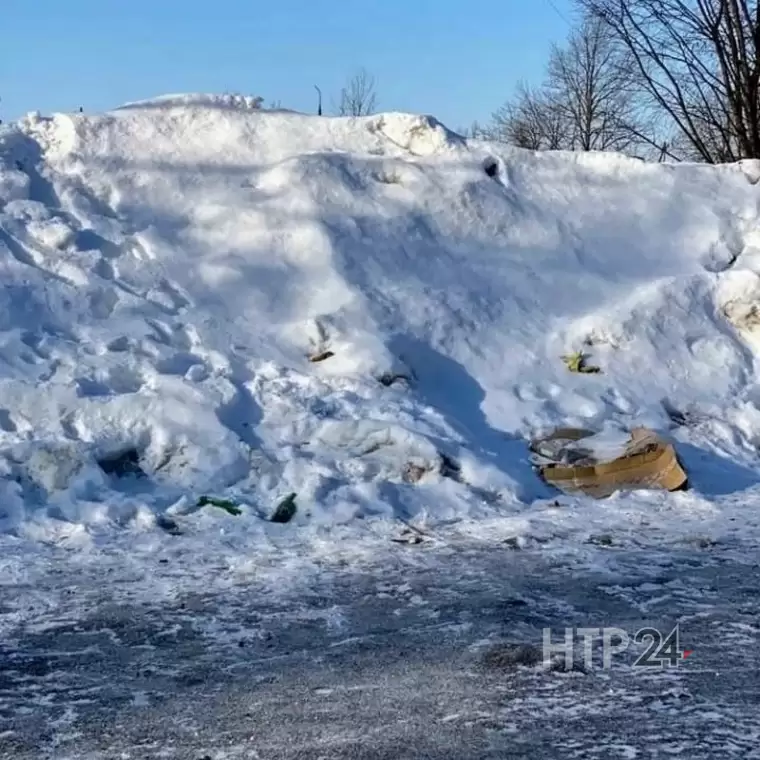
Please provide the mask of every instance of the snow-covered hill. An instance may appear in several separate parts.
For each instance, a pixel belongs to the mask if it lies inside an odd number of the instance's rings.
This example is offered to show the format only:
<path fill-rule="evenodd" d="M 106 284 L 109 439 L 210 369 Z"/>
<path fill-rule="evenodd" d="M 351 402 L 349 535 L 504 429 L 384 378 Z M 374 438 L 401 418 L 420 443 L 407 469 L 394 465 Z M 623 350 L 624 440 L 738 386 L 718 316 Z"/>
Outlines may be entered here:
<path fill-rule="evenodd" d="M 655 165 L 610 154 L 533 153 L 461 138 L 430 117 L 394 113 L 344 120 L 254 109 L 246 99 L 187 95 L 137 103 L 104 115 L 32 115 L 0 132 L 0 532 L 21 537 L 88 540 L 116 528 L 160 532 L 155 518 L 167 512 L 199 532 L 235 521 L 235 531 L 311 531 L 313 526 L 368 525 L 368 518 L 411 519 L 434 527 L 450 521 L 501 521 L 506 532 L 556 535 L 614 519 L 635 527 L 647 519 L 693 528 L 757 499 L 760 396 L 756 350 L 760 333 L 760 165 L 752 162 L 722 167 Z M 600 504 L 575 499 L 573 510 L 552 508 L 527 459 L 526 437 L 553 424 L 611 427 L 646 424 L 674 437 L 694 489 L 688 493 L 620 495 Z M 135 449 L 144 478 L 121 478 L 103 471 L 103 460 Z M 582 348 L 602 371 L 598 376 L 569 374 L 560 356 Z M 298 512 L 288 527 L 262 521 L 288 493 L 297 493 Z M 229 498 L 243 509 L 236 518 L 214 508 L 191 512 L 200 496 Z M 757 520 L 747 505 L 741 531 Z"/>

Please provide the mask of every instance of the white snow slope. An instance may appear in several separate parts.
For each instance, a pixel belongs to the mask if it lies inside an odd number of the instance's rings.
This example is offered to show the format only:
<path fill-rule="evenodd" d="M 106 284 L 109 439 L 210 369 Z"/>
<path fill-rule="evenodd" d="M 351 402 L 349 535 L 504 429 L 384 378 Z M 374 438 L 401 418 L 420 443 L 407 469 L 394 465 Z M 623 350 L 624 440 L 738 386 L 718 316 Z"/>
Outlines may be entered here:
<path fill-rule="evenodd" d="M 623 524 L 626 531 L 743 536 L 757 523 L 760 425 L 758 370 L 760 276 L 759 165 L 654 165 L 611 154 L 534 153 L 459 137 L 430 117 L 391 113 L 353 120 L 251 110 L 245 100 L 203 96 L 144 101 L 104 115 L 32 115 L 0 132 L 0 528 L 1 542 L 62 541 L 84 546 L 113 533 L 163 534 L 155 519 L 166 512 L 199 537 L 224 531 L 235 536 L 243 555 L 261 537 L 396 524 L 397 517 L 427 526 L 489 526 L 507 535 L 546 540 Z M 526 438 L 556 424 L 616 429 L 645 423 L 672 437 L 694 486 L 689 492 L 619 494 L 604 502 L 565 498 L 560 509 L 529 466 Z M 135 448 L 147 478 L 120 478 L 104 473 L 97 460 Z M 583 347 L 601 374 L 571 375 L 560 356 Z M 280 498 L 296 492 L 298 511 L 288 526 L 267 522 Z M 203 495 L 231 499 L 243 509 L 237 517 L 212 507 L 192 509 Z M 440 452 L 460 463 L 459 479 L 438 473 Z M 410 377 L 387 386 L 379 379 L 390 372 Z M 308 357 L 329 349 L 334 355 L 314 363 Z"/>

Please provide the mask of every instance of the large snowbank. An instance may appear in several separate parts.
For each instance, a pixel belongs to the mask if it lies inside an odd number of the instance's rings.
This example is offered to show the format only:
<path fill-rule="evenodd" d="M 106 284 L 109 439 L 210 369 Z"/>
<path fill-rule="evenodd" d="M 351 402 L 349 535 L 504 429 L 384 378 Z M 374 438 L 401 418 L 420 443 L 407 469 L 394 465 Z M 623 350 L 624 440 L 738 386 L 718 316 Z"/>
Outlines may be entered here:
<path fill-rule="evenodd" d="M 760 420 L 756 351 L 760 334 L 759 168 L 753 162 L 721 167 L 654 165 L 612 154 L 534 153 L 459 137 L 431 118 L 399 113 L 343 119 L 256 110 L 245 98 L 173 95 L 100 115 L 32 115 L 0 132 L 0 532 L 31 536 L 80 535 L 125 524 L 152 529 L 157 515 L 187 513 L 200 495 L 226 496 L 243 505 L 237 524 L 258 525 L 284 495 L 297 492 L 299 511 L 289 529 L 359 523 L 358 518 L 427 519 L 428 524 L 472 518 L 536 516 L 544 527 L 572 519 L 540 506 L 551 495 L 530 469 L 524 438 L 555 423 L 612 428 L 644 423 L 674 436 L 695 490 L 686 494 L 612 498 L 607 507 L 586 503 L 588 516 L 659 513 L 698 521 L 756 493 Z M 97 460 L 136 448 L 146 478 L 121 478 L 104 473 Z M 582 348 L 603 371 L 595 376 L 569 374 L 559 357 Z M 317 363 L 308 358 L 326 350 L 334 355 Z"/>

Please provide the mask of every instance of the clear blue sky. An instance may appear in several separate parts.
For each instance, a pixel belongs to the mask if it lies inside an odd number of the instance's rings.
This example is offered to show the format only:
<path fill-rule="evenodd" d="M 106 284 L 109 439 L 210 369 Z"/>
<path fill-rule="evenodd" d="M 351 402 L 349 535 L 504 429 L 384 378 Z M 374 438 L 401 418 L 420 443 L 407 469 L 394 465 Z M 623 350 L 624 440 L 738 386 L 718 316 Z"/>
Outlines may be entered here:
<path fill-rule="evenodd" d="M 484 119 L 508 97 L 518 79 L 540 80 L 549 45 L 564 38 L 573 0 L 403 0 L 163 0 L 2 0 L 0 15 L 4 34 L 0 47 L 0 113 L 6 121 L 30 111 L 103 110 L 128 101 L 179 92 L 241 92 L 281 101 L 283 107 L 309 111 L 316 109 L 315 83 L 323 89 L 327 108 L 350 73 L 363 65 L 377 77 L 378 109 L 431 113 L 453 128 Z"/>

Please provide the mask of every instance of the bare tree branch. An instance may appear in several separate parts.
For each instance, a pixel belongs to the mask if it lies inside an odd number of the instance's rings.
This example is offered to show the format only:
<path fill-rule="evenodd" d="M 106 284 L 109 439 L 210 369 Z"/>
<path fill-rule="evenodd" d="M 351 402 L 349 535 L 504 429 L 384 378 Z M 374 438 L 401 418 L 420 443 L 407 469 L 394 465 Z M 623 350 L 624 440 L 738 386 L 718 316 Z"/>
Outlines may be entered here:
<path fill-rule="evenodd" d="M 607 25 L 598 18 L 586 16 L 577 28 L 572 30 L 564 46 L 552 48 L 548 64 L 546 81 L 540 88 L 531 88 L 523 84 L 519 86 L 515 98 L 493 114 L 493 128 L 500 138 L 519 146 L 532 149 L 605 150 L 627 151 L 637 147 L 657 144 L 654 135 L 654 123 L 650 112 L 645 107 L 635 87 L 631 72 L 634 65 L 629 54 L 617 44 Z"/>
<path fill-rule="evenodd" d="M 713 163 L 749 158 L 760 158 L 760 13 L 757 0 L 578 0 L 584 8 L 605 24 L 618 46 L 628 52 L 637 74 L 638 86 L 656 108 L 666 115 L 685 140 L 694 157 Z"/>
<path fill-rule="evenodd" d="M 519 83 L 515 98 L 503 106 L 493 115 L 490 136 L 523 148 L 534 150 L 550 150 L 565 147 L 566 127 L 561 112 L 542 89 L 532 88 L 524 83 Z"/>
<path fill-rule="evenodd" d="M 363 68 L 353 76 L 341 90 L 340 99 L 336 111 L 339 116 L 352 116 L 356 117 L 370 115 L 376 111 L 376 79 Z"/>
<path fill-rule="evenodd" d="M 632 129 L 641 127 L 641 115 L 637 112 L 636 94 L 632 87 L 629 58 L 618 49 L 606 25 L 594 18 L 586 18 L 578 29 L 572 31 L 565 46 L 561 48 L 555 46 L 550 54 L 548 87 L 553 99 L 567 121 L 569 147 L 586 151 L 595 150 L 626 150 L 636 141 Z"/>

